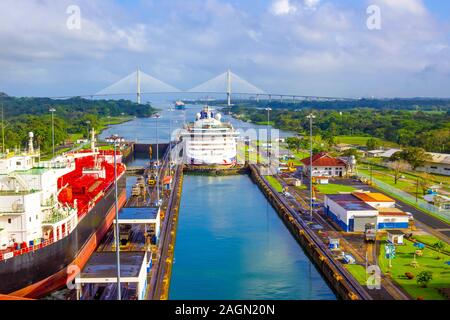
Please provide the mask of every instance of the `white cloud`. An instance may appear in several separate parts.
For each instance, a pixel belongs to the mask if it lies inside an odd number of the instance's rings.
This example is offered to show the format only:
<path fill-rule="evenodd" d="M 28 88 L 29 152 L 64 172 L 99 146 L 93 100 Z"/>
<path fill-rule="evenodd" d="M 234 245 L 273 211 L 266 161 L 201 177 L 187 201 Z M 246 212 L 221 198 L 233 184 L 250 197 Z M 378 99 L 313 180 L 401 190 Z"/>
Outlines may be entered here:
<path fill-rule="evenodd" d="M 366 12 L 335 0 L 282 0 L 272 1 L 264 7 L 255 8 L 246 2 L 219 0 L 142 0 L 135 11 L 110 0 L 91 1 L 87 0 L 34 0 L 24 1 L 2 0 L 0 6 L 0 90 L 13 94 L 42 94 L 59 95 L 95 92 L 133 71 L 139 65 L 144 71 L 177 87 L 187 89 L 230 68 L 264 90 L 272 92 L 337 96 L 391 95 L 404 96 L 448 95 L 450 64 L 448 29 L 429 14 L 421 0 L 366 0 L 366 4 L 376 4 L 381 7 L 383 23 L 381 31 L 370 31 L 365 27 Z M 66 6 L 74 2 L 80 4 L 82 17 L 82 30 L 74 32 L 65 28 Z"/>
<path fill-rule="evenodd" d="M 275 15 L 283 15 L 295 13 L 297 11 L 297 7 L 291 4 L 289 0 L 273 0 L 271 8 L 271 12 Z"/>
<path fill-rule="evenodd" d="M 426 14 L 427 10 L 422 0 L 376 0 L 372 3 L 379 5 L 387 10 L 394 10 L 398 12 L 408 13 L 416 15 L 421 15 Z"/>
<path fill-rule="evenodd" d="M 320 0 L 304 0 L 304 4 L 307 8 L 311 9 L 315 9 L 320 2 Z"/>

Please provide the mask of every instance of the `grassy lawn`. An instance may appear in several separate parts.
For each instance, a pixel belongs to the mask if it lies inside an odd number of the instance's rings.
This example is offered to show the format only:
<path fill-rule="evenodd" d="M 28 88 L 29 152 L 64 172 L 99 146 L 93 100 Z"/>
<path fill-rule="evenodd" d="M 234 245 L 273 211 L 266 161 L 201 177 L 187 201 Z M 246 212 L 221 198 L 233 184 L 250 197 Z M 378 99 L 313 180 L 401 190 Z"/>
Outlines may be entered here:
<path fill-rule="evenodd" d="M 71 148 L 64 148 L 56 149 L 55 147 L 55 156 L 57 156 L 62 154 L 71 150 Z M 51 151 L 50 153 L 41 154 L 41 161 L 46 161 L 51 160 L 53 155 Z"/>
<path fill-rule="evenodd" d="M 448 288 L 450 285 L 450 267 L 444 263 L 449 260 L 450 256 L 441 254 L 429 248 L 423 249 L 423 257 L 415 257 L 419 265 L 416 269 L 409 265 L 413 260 L 416 248 L 411 241 L 405 240 L 405 245 L 396 247 L 396 258 L 392 260 L 392 268 L 389 268 L 389 263 L 385 256 L 385 249 L 384 247 L 385 241 L 382 242 L 380 251 L 379 264 L 384 274 L 390 270 L 392 278 L 400 285 L 415 299 L 422 297 L 427 300 L 441 300 L 445 298 L 438 292 L 438 288 Z M 416 282 L 416 278 L 409 280 L 405 275 L 406 272 L 411 272 L 416 277 L 422 271 L 428 271 L 432 272 L 433 279 L 429 283 L 427 288 L 420 287 Z M 441 260 L 436 258 L 441 255 Z"/>
<path fill-rule="evenodd" d="M 272 121 L 266 122 L 268 121 L 263 121 L 259 122 L 256 122 L 257 125 L 266 125 L 266 126 L 268 125 L 273 126 L 274 124 L 274 122 Z"/>
<path fill-rule="evenodd" d="M 418 178 L 423 176 L 425 174 L 421 172 L 417 172 L 401 173 L 406 178 L 400 178 L 395 186 L 393 175 L 393 171 L 388 168 L 384 167 L 380 165 L 373 165 L 373 176 L 385 182 L 401 189 L 411 194 L 415 195 L 416 187 L 416 183 Z M 450 191 L 450 177 L 431 174 L 425 176 L 430 179 L 436 184 L 443 183 L 443 189 Z M 358 166 L 358 170 L 362 170 L 365 174 L 371 174 L 367 164 L 363 164 Z M 401 188 L 402 186 L 407 188 L 405 189 Z M 418 191 L 421 193 L 421 190 Z"/>
<path fill-rule="evenodd" d="M 244 161 L 245 159 L 245 152 L 248 148 L 244 145 L 238 144 L 238 159 Z M 252 148 L 255 150 L 249 152 L 249 159 L 250 163 L 257 163 L 258 156 L 257 155 L 257 149 L 252 147 L 249 148 L 253 149 Z M 260 159 L 261 163 L 264 163 L 265 159 L 266 158 L 261 155 L 260 154 Z M 240 158 L 243 157 L 243 159 Z"/>
<path fill-rule="evenodd" d="M 336 136 L 335 138 L 335 142 L 338 143 L 342 143 L 358 145 L 365 146 L 368 140 L 374 137 L 366 136 Z M 394 147 L 398 146 L 396 143 L 388 141 L 383 140 L 378 138 L 373 138 L 377 141 L 382 145 L 385 146 L 390 147 Z"/>
<path fill-rule="evenodd" d="M 265 176 L 265 178 L 274 189 L 278 192 L 282 192 L 283 189 L 281 184 L 272 176 Z"/>
<path fill-rule="evenodd" d="M 365 267 L 362 266 L 357 264 L 345 264 L 344 266 L 353 276 L 361 285 L 365 286 L 367 282 L 366 279 L 366 272 Z"/>
<path fill-rule="evenodd" d="M 418 241 L 424 244 L 429 246 L 433 246 L 435 243 L 439 241 L 439 239 L 431 235 L 414 235 L 413 238 Z M 444 243 L 444 247 L 442 250 L 443 252 L 450 253 L 450 244 L 443 242 Z"/>
<path fill-rule="evenodd" d="M 99 134 L 101 132 L 109 126 L 112 125 L 120 124 L 131 120 L 135 118 L 132 116 L 117 116 L 115 117 L 111 117 L 109 118 L 105 117 L 100 119 L 99 122 L 99 126 L 98 130 Z"/>
<path fill-rule="evenodd" d="M 74 143 L 78 140 L 81 139 L 83 139 L 83 134 L 81 133 L 77 133 L 73 134 L 70 134 L 68 140 L 69 140 Z"/>
<path fill-rule="evenodd" d="M 400 178 L 395 185 L 394 177 L 388 174 L 391 174 L 390 170 L 383 168 L 379 169 L 379 167 L 372 169 L 372 177 L 385 183 L 393 187 L 404 191 L 414 196 L 416 191 L 416 183 L 414 183 L 410 180 Z M 361 172 L 370 176 L 370 170 L 366 169 L 357 169 Z M 419 198 L 421 193 L 419 189 Z"/>
<path fill-rule="evenodd" d="M 303 166 L 303 163 L 300 161 L 303 159 L 310 156 L 309 152 L 304 151 L 300 150 L 301 151 L 297 152 L 294 150 L 289 150 L 289 151 L 294 155 L 295 159 L 289 159 L 288 162 L 294 162 L 292 163 L 296 166 Z M 286 150 L 288 150 L 288 149 L 286 147 Z"/>
<path fill-rule="evenodd" d="M 98 150 L 113 150 L 114 148 L 114 146 L 112 145 L 105 145 L 97 147 L 100 149 Z"/>
<path fill-rule="evenodd" d="M 350 192 L 355 190 L 355 188 L 348 186 L 336 184 L 328 183 L 330 184 L 325 184 L 315 185 L 315 188 L 320 192 L 324 194 L 336 194 L 340 192 Z"/>

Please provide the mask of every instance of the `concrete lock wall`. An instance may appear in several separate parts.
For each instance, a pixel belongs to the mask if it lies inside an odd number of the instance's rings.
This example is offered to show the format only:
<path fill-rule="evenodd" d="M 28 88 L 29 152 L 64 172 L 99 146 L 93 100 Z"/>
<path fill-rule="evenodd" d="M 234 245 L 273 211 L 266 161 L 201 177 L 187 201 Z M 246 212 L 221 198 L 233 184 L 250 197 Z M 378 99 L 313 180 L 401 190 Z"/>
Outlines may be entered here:
<path fill-rule="evenodd" d="M 151 149 L 153 159 L 154 158 L 156 158 L 157 152 L 158 149 L 159 156 L 160 160 L 163 157 L 169 145 L 168 143 L 152 144 L 147 144 L 135 143 L 133 146 L 133 155 L 136 156 L 136 154 L 144 154 L 149 155 L 150 151 L 150 147 Z"/>
<path fill-rule="evenodd" d="M 253 180 L 260 188 L 283 221 L 291 233 L 296 239 L 316 266 L 319 272 L 321 272 L 331 288 L 333 289 L 339 298 L 346 300 L 353 300 L 364 299 L 360 295 L 352 290 L 352 287 L 343 275 L 342 270 L 338 270 L 330 259 L 324 255 L 313 239 L 309 236 L 307 231 L 302 228 L 284 205 L 280 201 L 273 192 L 262 179 L 258 171 L 254 166 L 250 166 L 250 173 Z"/>

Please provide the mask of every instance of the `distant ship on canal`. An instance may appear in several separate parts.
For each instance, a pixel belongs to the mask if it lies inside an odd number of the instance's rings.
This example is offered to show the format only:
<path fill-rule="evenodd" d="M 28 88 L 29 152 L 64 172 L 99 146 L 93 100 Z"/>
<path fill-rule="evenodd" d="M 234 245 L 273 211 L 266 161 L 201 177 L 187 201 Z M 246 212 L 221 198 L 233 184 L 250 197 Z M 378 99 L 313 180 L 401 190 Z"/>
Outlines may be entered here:
<path fill-rule="evenodd" d="M 65 285 L 69 276 L 82 269 L 111 225 L 115 215 L 114 183 L 118 184 L 118 201 L 120 207 L 125 203 L 126 197 L 125 165 L 121 163 L 121 156 L 118 151 L 117 181 L 114 180 L 114 151 L 100 150 L 95 146 L 95 139 L 91 138 L 91 148 L 59 156 L 50 161 L 40 161 L 40 154 L 33 149 L 33 134 L 29 133 L 28 151 L 5 152 L 0 158 L 0 294 L 9 294 L 21 297 L 39 298 Z"/>
<path fill-rule="evenodd" d="M 175 109 L 178 110 L 185 110 L 186 107 L 184 102 L 180 100 L 179 100 L 175 102 Z"/>
<path fill-rule="evenodd" d="M 221 122 L 221 113 L 214 114 L 212 109 L 208 106 L 205 106 L 200 113 L 197 113 L 195 121 L 187 124 L 184 127 L 180 132 L 180 137 L 183 144 L 184 154 L 184 164 L 194 166 L 223 166 L 227 167 L 236 165 L 237 147 L 237 140 L 239 134 L 230 123 Z"/>

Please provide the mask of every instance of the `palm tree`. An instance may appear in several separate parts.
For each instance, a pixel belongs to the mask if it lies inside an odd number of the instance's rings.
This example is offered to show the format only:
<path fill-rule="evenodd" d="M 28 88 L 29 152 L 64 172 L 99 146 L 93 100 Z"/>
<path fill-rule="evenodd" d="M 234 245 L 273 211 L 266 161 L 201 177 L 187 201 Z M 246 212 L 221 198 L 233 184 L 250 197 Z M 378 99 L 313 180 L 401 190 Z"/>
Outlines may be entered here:
<path fill-rule="evenodd" d="M 428 271 L 421 271 L 417 276 L 417 283 L 421 286 L 426 288 L 428 284 L 432 279 L 432 273 Z"/>

